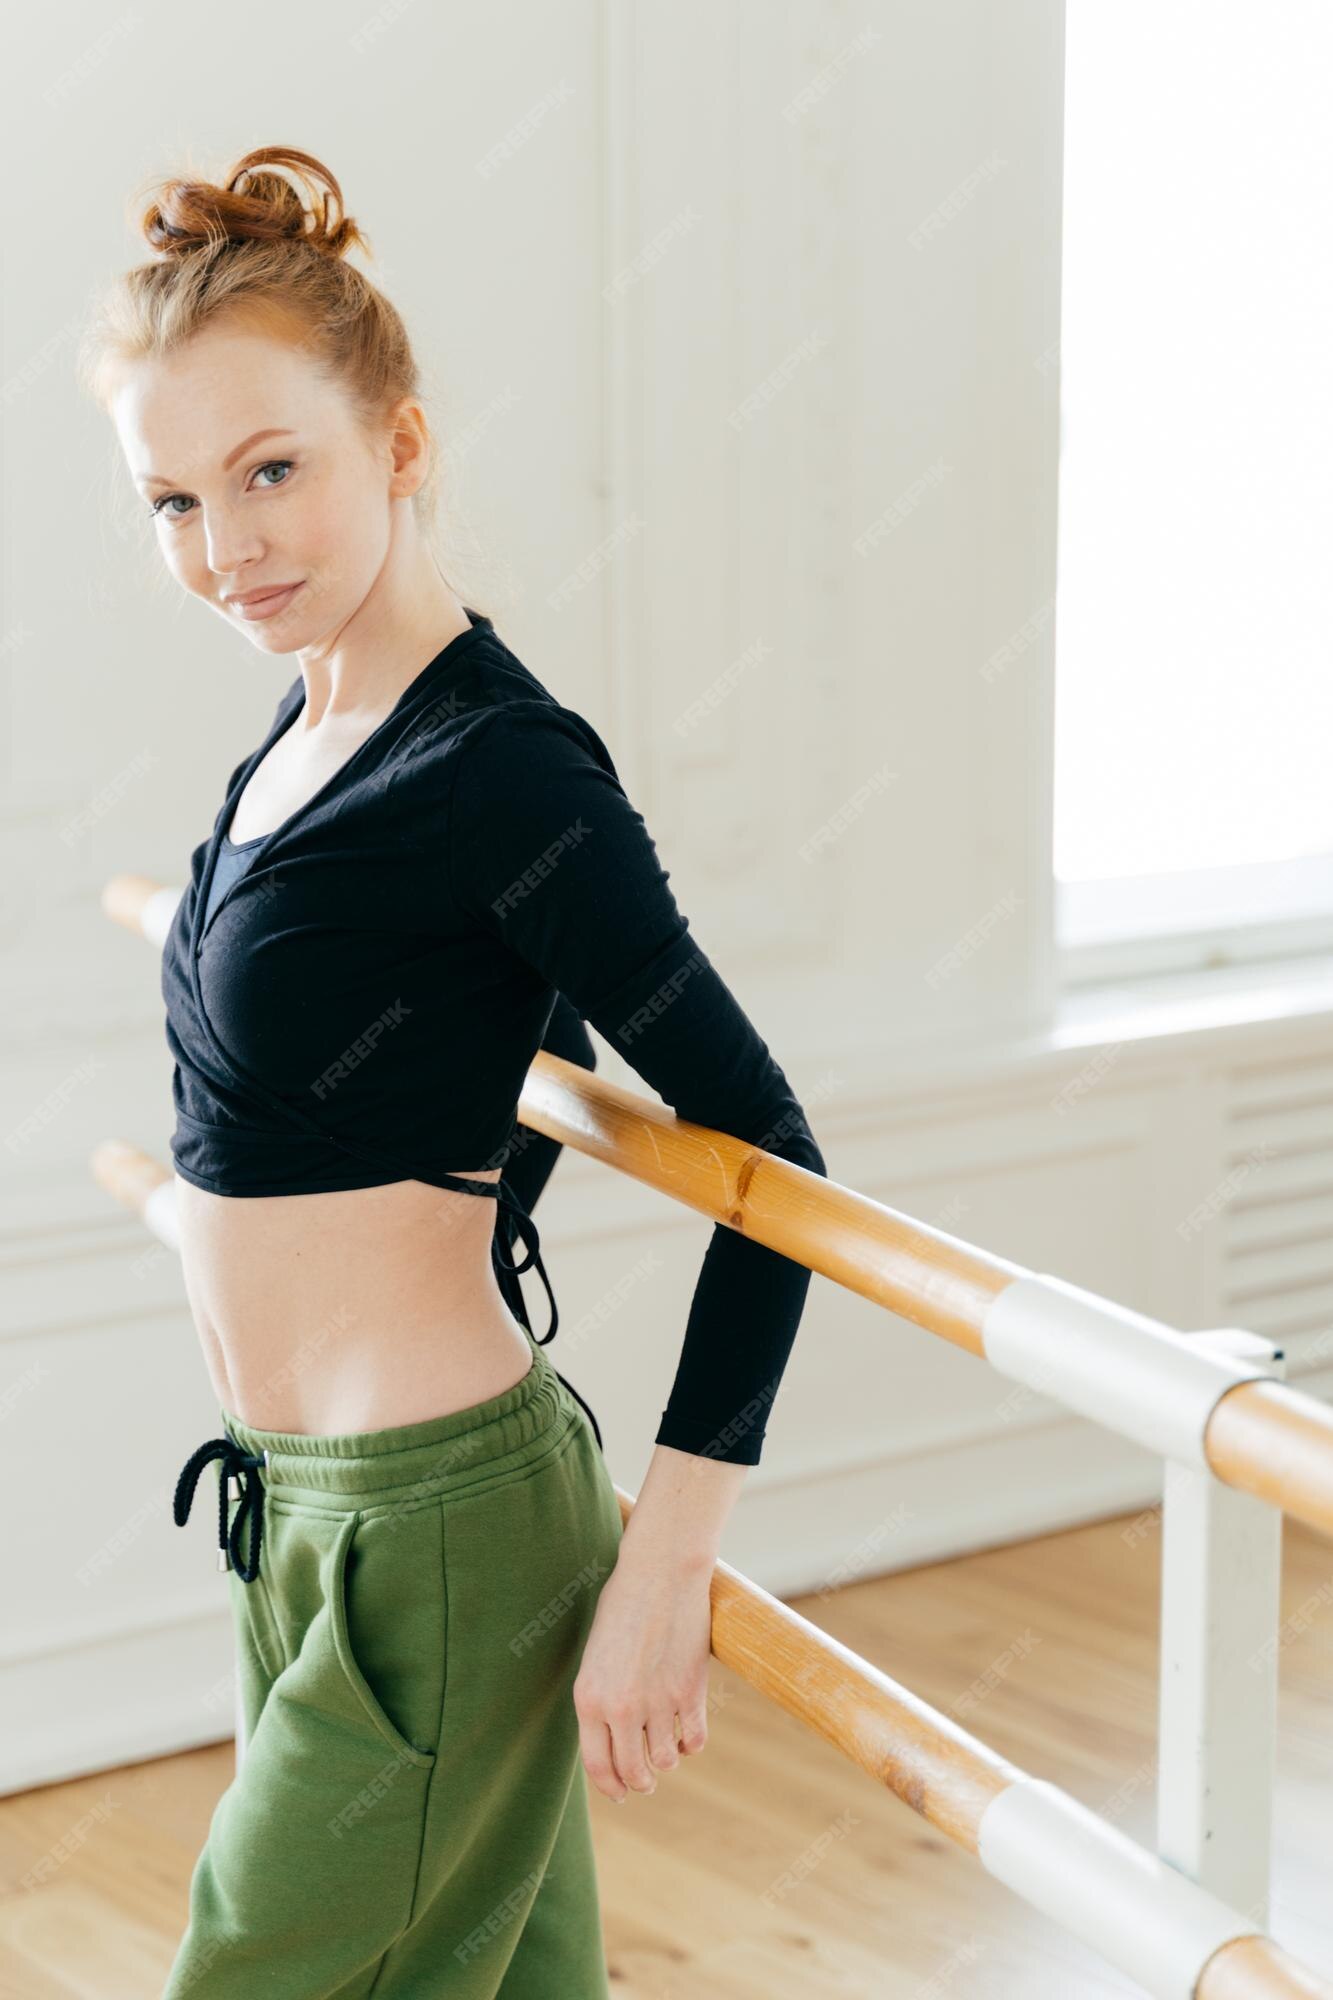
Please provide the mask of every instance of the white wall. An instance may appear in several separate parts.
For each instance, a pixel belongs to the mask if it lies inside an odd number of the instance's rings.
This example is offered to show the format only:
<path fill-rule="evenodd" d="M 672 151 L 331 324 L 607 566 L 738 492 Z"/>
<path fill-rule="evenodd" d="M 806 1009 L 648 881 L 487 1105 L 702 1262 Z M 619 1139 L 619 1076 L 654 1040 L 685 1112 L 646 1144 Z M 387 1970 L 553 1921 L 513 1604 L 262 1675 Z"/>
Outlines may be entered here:
<path fill-rule="evenodd" d="M 655 833 L 686 913 L 805 1098 L 835 1178 L 972 1241 L 1186 1324 L 1251 1323 L 1297 1280 L 1250 1222 L 1182 1236 L 1180 1224 L 1270 1113 L 1290 1136 L 1287 1197 L 1319 1202 L 1303 1145 L 1332 1056 L 1324 1011 L 1255 1029 L 1052 1043 L 1049 817 L 1058 380 L 1062 5 L 1056 0 L 748 0 L 322 8 L 320 17 L 241 2 L 219 17 L 77 7 L 30 17 L 31 48 L 11 99 L 6 501 L 4 890 L 5 1302 L 0 1365 L 6 1612 L 0 1643 L 0 1789 L 228 1733 L 227 1612 L 204 1506 L 183 1535 L 169 1518 L 175 1473 L 216 1416 L 174 1259 L 89 1181 L 90 1149 L 113 1135 L 168 1158 L 169 1070 L 153 955 L 98 913 L 101 884 L 119 870 L 179 881 L 231 767 L 264 729 L 287 675 L 161 584 L 105 423 L 74 391 L 71 350 L 91 287 L 140 253 L 122 218 L 133 190 L 186 160 L 210 173 L 255 143 L 295 143 L 331 163 L 429 366 L 441 429 L 457 439 L 457 580 L 552 691 L 593 717 Z M 816 1278 L 797 1351 L 723 1552 L 773 1590 L 816 1586 L 842 1563 L 863 1574 L 1136 1503 L 1158 1478 L 1139 1453 L 1008 1388 L 977 1361 Z M 570 1153 L 542 1204 L 563 1319 L 553 1356 L 599 1410 L 614 1477 L 633 1491 L 648 1460 L 709 1225 Z M 980 927 L 957 972 L 940 977 L 939 959 Z M 661 1256 L 652 1279 L 626 1283 L 648 1248 Z M 97 830 L 66 838 L 73 816 L 92 807 Z"/>

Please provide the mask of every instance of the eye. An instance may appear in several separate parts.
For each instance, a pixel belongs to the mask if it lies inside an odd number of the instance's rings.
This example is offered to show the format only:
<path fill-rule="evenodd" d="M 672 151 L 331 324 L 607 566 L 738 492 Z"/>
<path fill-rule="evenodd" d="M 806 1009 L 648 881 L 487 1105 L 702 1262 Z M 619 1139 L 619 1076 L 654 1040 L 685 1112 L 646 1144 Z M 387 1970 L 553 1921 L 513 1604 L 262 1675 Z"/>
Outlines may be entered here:
<path fill-rule="evenodd" d="M 167 494 L 151 505 L 150 511 L 154 516 L 163 515 L 172 520 L 179 521 L 187 517 L 194 504 L 190 496 L 182 494 Z M 294 461 L 286 460 L 267 461 L 256 469 L 255 479 L 265 473 L 276 470 L 287 474 L 294 468 Z M 178 499 L 189 503 L 186 509 L 177 512 L 171 504 Z M 268 483 L 262 490 L 277 490 L 275 483 Z M 276 484 L 288 483 L 285 478 Z"/>
<path fill-rule="evenodd" d="M 150 511 L 154 516 L 158 516 L 170 507 L 171 502 L 178 499 L 188 499 L 186 495 L 172 494 L 161 497 L 157 502 L 152 504 Z M 179 513 L 172 512 L 169 517 L 173 519 L 183 518 Z"/>

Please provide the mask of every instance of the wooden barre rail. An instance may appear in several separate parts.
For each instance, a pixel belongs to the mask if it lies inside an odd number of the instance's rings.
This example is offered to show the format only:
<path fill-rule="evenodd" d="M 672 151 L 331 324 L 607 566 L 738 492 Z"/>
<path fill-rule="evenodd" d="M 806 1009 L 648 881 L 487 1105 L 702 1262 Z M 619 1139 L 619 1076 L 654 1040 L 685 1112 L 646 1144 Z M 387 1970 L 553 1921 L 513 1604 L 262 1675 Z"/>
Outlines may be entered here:
<path fill-rule="evenodd" d="M 1207 1468 L 1222 1482 L 1257 1496 L 1325 1534 L 1333 1535 L 1333 1410 L 1296 1389 L 1205 1353 L 1199 1340 L 976 1247 L 729 1135 L 678 1118 L 668 1108 L 541 1050 L 530 1067 L 518 1108 L 522 1122 L 745 1234 L 999 1368 L 1160 1452 Z M 107 915 L 160 945 L 179 893 L 141 876 L 121 875 L 108 881 L 101 902 Z"/>
<path fill-rule="evenodd" d="M 750 1236 L 943 1339 L 994 1362 L 986 1335 L 996 1301 L 1020 1281 L 1040 1282 L 1039 1275 L 843 1186 L 725 1134 L 680 1119 L 658 1104 L 542 1050 L 529 1070 L 518 1108 L 522 1122 Z M 1217 1479 L 1266 1501 L 1324 1533 L 1333 1536 L 1333 1409 L 1282 1382 L 1259 1379 L 1235 1383 L 1219 1381 L 1202 1440 L 1202 1456 Z M 1126 1328 L 1142 1318 L 1100 1300 L 1110 1338 L 1117 1319 Z M 1094 1407 L 1086 1413 L 1105 1423 L 1108 1414 Z"/>
<path fill-rule="evenodd" d="M 1204 2000 L 1333 2000 L 1333 1986 L 1295 1960 L 1270 1936 L 1065 1791 L 1024 1771 L 720 1559 L 711 1581 L 711 1654 L 799 1722 L 821 1734 L 850 1761 L 981 1862 L 991 1874 L 1165 2000 L 1182 1994 Z M 132 1146 L 108 1140 L 95 1150 L 90 1167 L 99 1184 L 149 1222 L 163 1241 L 175 1243 L 166 1208 L 173 1177 L 161 1164 Z M 629 1520 L 635 1501 L 616 1485 L 623 1523 Z"/>

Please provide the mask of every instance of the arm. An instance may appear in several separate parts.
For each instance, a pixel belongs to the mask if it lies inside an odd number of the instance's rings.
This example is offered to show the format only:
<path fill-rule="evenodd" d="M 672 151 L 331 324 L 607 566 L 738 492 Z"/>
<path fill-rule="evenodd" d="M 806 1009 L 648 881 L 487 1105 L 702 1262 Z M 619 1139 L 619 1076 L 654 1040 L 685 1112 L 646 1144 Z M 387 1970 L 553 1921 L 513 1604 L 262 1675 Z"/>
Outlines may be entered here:
<path fill-rule="evenodd" d="M 645 823 L 625 795 L 604 744 L 585 720 L 557 704 L 532 699 L 486 712 L 459 751 L 448 843 L 452 894 L 457 904 L 557 988 L 680 1117 L 728 1132 L 822 1175 L 825 1162 L 782 1070 L 688 928 Z M 709 1586 L 721 1536 L 747 1466 L 759 1463 L 767 1423 L 804 1306 L 810 1272 L 721 1222 L 707 1246 L 655 1452 L 597 1611 L 606 1643 L 589 1642 L 604 1705 L 608 1689 L 648 1688 L 650 1753 L 659 1766 L 674 1762 L 674 1712 L 681 1716 L 683 1748 L 702 1748 Z M 654 1788 L 631 1729 L 610 1716 L 616 1766 L 635 1790 Z M 616 1790 L 585 1729 L 585 1761 L 595 1782 L 614 1796 Z M 679 1703 L 663 1712 L 663 1691 L 673 1684 Z"/>
<path fill-rule="evenodd" d="M 631 1555 L 657 1573 L 673 1568 L 711 1577 L 722 1529 L 743 1481 L 743 1466 L 730 1471 L 717 1460 L 698 1458 L 678 1448 L 662 1446 L 655 1452 L 621 1543 L 622 1561 Z M 531 1212 L 565 1148 L 544 1133 L 528 1132 L 524 1147 L 506 1173 L 525 1208 Z M 559 994 L 540 1047 L 595 1073 L 597 1052 L 580 1013 L 564 994 Z M 503 1267 L 497 1274 L 502 1289 L 519 1281 Z"/>
<path fill-rule="evenodd" d="M 541 1043 L 543 1050 L 592 1072 L 597 1068 L 595 1047 L 577 1007 L 562 993 L 557 993 L 555 1004 Z M 526 1208 L 531 1209 L 548 1180 L 563 1149 L 562 1143 L 536 1132 L 509 1172 L 509 1177 Z"/>
<path fill-rule="evenodd" d="M 627 799 L 604 747 L 588 723 L 555 703 L 531 700 L 485 711 L 459 753 L 448 834 L 450 885 L 456 906 L 539 972 L 581 1018 L 590 1022 L 679 1116 L 732 1134 L 822 1175 L 826 1165 L 786 1076 L 689 929 L 643 819 Z M 691 1306 L 676 1374 L 654 1441 L 697 1462 L 690 1468 L 699 1479 L 715 1464 L 752 1465 L 760 1462 L 766 1426 L 804 1307 L 810 1271 L 720 1222 L 710 1238 Z"/>

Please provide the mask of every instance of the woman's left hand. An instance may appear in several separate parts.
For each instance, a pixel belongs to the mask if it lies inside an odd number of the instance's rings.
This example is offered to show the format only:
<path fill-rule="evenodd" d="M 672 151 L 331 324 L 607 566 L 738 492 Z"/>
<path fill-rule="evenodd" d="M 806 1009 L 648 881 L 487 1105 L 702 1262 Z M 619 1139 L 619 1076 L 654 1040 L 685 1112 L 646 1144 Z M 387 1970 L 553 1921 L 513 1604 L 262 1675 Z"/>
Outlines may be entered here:
<path fill-rule="evenodd" d="M 602 1587 L 573 1691 L 585 1768 L 593 1784 L 613 1801 L 622 1802 L 629 1790 L 650 1794 L 656 1789 L 656 1773 L 675 1767 L 679 1754 L 697 1754 L 707 1743 L 706 1714 L 711 1631 L 711 1566 L 685 1572 L 628 1563 L 624 1553 Z"/>

